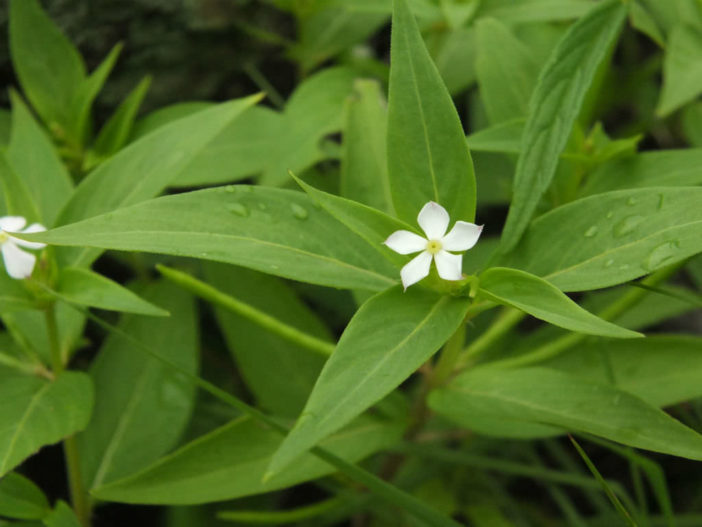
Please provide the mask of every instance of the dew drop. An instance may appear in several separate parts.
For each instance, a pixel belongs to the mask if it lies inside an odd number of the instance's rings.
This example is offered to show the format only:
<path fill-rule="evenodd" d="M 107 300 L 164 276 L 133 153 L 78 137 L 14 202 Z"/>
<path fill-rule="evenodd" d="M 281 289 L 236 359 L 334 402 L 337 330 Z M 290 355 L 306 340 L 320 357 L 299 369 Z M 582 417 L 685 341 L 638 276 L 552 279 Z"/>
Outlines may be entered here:
<path fill-rule="evenodd" d="M 291 208 L 293 215 L 296 219 L 303 220 L 307 219 L 309 215 L 308 211 L 306 209 L 299 205 L 295 203 L 293 203 L 292 205 L 291 203 Z"/>
<path fill-rule="evenodd" d="M 584 236 L 588 238 L 594 237 L 598 232 L 598 226 L 594 225 L 590 227 L 589 227 L 587 231 L 585 231 Z"/>
<path fill-rule="evenodd" d="M 265 203 L 261 202 L 259 202 L 258 205 L 259 210 L 263 211 L 267 210 L 267 205 Z"/>
<path fill-rule="evenodd" d="M 679 252 L 680 242 L 676 240 L 674 241 L 666 242 L 654 248 L 649 255 L 646 261 L 646 266 L 650 271 L 658 268 L 675 257 Z"/>
<path fill-rule="evenodd" d="M 231 213 L 243 217 L 247 217 L 249 214 L 249 209 L 241 203 L 232 203 L 227 205 L 227 210 Z"/>
<path fill-rule="evenodd" d="M 613 211 L 609 211 L 606 215 L 607 220 L 608 219 L 610 219 L 614 216 L 614 212 Z"/>
<path fill-rule="evenodd" d="M 228 185 L 223 189 L 228 193 L 233 193 L 237 190 L 235 185 Z"/>
<path fill-rule="evenodd" d="M 614 226 L 613 233 L 615 237 L 620 237 L 628 234 L 635 230 L 635 229 L 644 219 L 644 217 L 639 215 L 633 215 L 625 218 L 619 222 Z"/>
<path fill-rule="evenodd" d="M 663 208 L 664 202 L 664 195 L 659 193 L 658 210 L 660 210 Z"/>
<path fill-rule="evenodd" d="M 629 197 L 627 200 L 626 204 L 630 206 L 632 206 L 636 204 L 638 200 L 637 199 L 633 197 Z"/>
<path fill-rule="evenodd" d="M 609 259 L 605 262 L 604 267 L 606 269 L 612 267 L 613 263 L 614 265 L 614 261 L 613 259 Z"/>

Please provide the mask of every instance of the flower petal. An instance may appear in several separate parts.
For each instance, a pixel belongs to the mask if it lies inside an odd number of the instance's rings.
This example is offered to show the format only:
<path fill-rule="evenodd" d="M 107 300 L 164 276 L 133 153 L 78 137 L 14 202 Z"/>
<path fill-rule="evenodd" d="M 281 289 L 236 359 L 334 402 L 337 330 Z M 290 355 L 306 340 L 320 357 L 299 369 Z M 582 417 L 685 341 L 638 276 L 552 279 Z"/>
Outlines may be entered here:
<path fill-rule="evenodd" d="M 7 273 L 14 279 L 24 279 L 31 276 L 37 258 L 32 254 L 22 250 L 11 241 L 4 242 L 1 249 L 4 262 Z"/>
<path fill-rule="evenodd" d="M 440 240 L 445 234 L 450 220 L 448 212 L 442 206 L 437 203 L 430 201 L 422 208 L 418 215 L 417 221 L 429 240 Z"/>
<path fill-rule="evenodd" d="M 383 243 L 394 251 L 400 254 L 408 254 L 418 252 L 424 250 L 427 244 L 427 240 L 416 234 L 405 230 L 400 230 L 391 234 Z"/>
<path fill-rule="evenodd" d="M 19 232 L 26 224 L 26 219 L 21 216 L 5 216 L 0 218 L 0 230 L 11 232 Z"/>
<path fill-rule="evenodd" d="M 483 226 L 479 226 L 472 223 L 461 221 L 457 221 L 453 228 L 442 240 L 442 247 L 448 251 L 465 251 L 472 248 L 477 242 L 482 232 Z"/>
<path fill-rule="evenodd" d="M 429 273 L 432 257 L 426 250 L 413 259 L 401 269 L 401 277 L 403 286 L 405 290 L 410 286 L 426 277 Z"/>
<path fill-rule="evenodd" d="M 31 242 L 12 237 L 13 241 L 16 245 L 32 249 L 41 249 L 47 246 L 46 244 L 37 242 Z M 18 232 L 25 233 L 32 233 L 43 232 L 47 230 L 44 226 L 38 223 L 34 223 L 25 229 Z"/>
<path fill-rule="evenodd" d="M 453 281 L 462 279 L 462 255 L 455 255 L 443 250 L 434 255 L 434 258 L 439 276 L 443 279 Z"/>

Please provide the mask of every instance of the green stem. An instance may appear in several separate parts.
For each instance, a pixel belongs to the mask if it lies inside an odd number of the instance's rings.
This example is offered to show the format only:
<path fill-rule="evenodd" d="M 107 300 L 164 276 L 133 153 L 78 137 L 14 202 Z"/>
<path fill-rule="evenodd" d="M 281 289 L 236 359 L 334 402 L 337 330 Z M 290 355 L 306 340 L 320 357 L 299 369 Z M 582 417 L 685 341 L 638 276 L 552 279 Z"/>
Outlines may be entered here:
<path fill-rule="evenodd" d="M 462 347 L 465 341 L 466 329 L 466 324 L 462 323 L 449 340 L 445 344 L 434 369 L 429 379 L 429 391 L 444 384 L 455 370 L 456 363 L 460 355 Z"/>
<path fill-rule="evenodd" d="M 84 527 L 89 527 L 91 512 L 87 494 L 84 488 L 81 476 L 78 448 L 75 436 L 71 436 L 63 441 L 69 487 L 72 505 L 79 523 Z M 54 304 L 52 303 L 45 311 L 46 322 L 53 370 L 55 376 L 59 376 L 65 369 L 62 357 Z"/>
<path fill-rule="evenodd" d="M 522 366 L 540 362 L 554 357 L 585 340 L 589 336 L 581 333 L 571 333 L 537 348 L 530 352 L 521 356 L 489 363 L 491 367 L 508 368 Z M 610 321 L 618 317 L 642 300 L 649 292 L 646 288 L 634 287 L 598 314 L 600 318 Z M 660 270 L 641 281 L 644 286 L 655 286 L 671 277 L 683 266 L 685 262 L 680 263 Z"/>
<path fill-rule="evenodd" d="M 307 506 L 285 511 L 277 511 L 273 512 L 265 511 L 222 511 L 217 513 L 218 519 L 243 523 L 273 525 L 281 525 L 303 521 L 316 517 L 339 508 L 345 504 L 346 500 L 336 497 Z"/>
<path fill-rule="evenodd" d="M 507 307 L 503 309 L 502 313 L 498 316 L 490 327 L 464 350 L 459 359 L 456 365 L 458 369 L 463 369 L 471 361 L 491 347 L 495 342 L 501 338 L 522 320 L 526 315 L 525 313 L 516 309 Z"/>
<path fill-rule="evenodd" d="M 220 291 L 206 283 L 199 280 L 187 274 L 162 265 L 156 265 L 157 269 L 164 277 L 197 296 L 218 306 L 242 316 L 277 335 L 287 340 L 326 357 L 330 356 L 335 348 L 335 344 L 312 336 L 269 315 Z"/>

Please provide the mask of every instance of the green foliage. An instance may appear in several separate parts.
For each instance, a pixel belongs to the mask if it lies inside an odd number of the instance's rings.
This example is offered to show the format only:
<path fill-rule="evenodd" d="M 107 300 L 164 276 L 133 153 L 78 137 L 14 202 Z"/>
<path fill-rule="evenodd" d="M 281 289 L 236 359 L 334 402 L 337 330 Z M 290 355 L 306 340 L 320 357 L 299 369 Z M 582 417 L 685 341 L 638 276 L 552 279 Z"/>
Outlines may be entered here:
<path fill-rule="evenodd" d="M 141 522 L 131 506 L 95 510 L 110 502 L 158 506 L 156 526 L 224 525 L 226 521 L 320 525 L 589 525 L 697 525 L 702 454 L 702 349 L 696 310 L 702 305 L 701 107 L 702 4 L 689 0 L 522 0 L 269 0 L 262 2 L 131 0 L 112 3 L 9 1 L 9 50 L 17 84 L 0 110 L 0 472 L 0 525 L 93 527 Z M 427 277 L 403 290 L 398 283 L 405 265 Z M 32 263 L 28 279 L 14 280 L 4 270 Z M 66 481 L 43 474 L 65 461 Z M 22 216 L 32 228 L 24 234 L 10 216 Z M 70 496 L 51 505 L 46 496 Z"/>

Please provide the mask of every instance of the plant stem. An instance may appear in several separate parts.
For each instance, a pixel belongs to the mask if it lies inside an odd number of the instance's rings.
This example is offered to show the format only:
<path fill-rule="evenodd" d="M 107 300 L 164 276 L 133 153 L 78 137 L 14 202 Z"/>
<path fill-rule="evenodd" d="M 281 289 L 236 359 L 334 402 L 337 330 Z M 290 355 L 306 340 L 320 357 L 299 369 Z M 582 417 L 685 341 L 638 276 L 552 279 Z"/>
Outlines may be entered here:
<path fill-rule="evenodd" d="M 90 520 L 91 512 L 87 494 L 83 485 L 79 462 L 79 455 L 75 435 L 64 439 L 63 444 L 71 501 L 75 514 L 80 524 L 84 527 L 90 527 Z M 54 375 L 58 377 L 65 370 L 61 350 L 54 304 L 52 303 L 45 311 L 45 315 L 50 348 L 52 366 Z"/>
<path fill-rule="evenodd" d="M 466 329 L 466 325 L 464 321 L 459 327 L 452 336 L 445 344 L 434 369 L 428 380 L 429 387 L 429 391 L 444 384 L 454 371 L 461 352 L 462 347 L 465 341 Z"/>
<path fill-rule="evenodd" d="M 507 307 L 502 312 L 488 329 L 468 346 L 461 355 L 456 365 L 457 369 L 463 369 L 473 359 L 488 349 L 522 320 L 526 315 L 525 313 L 516 309 Z"/>
<path fill-rule="evenodd" d="M 310 335 L 271 316 L 218 290 L 210 285 L 187 274 L 162 265 L 156 265 L 157 269 L 164 277 L 197 296 L 227 310 L 244 317 L 264 328 L 289 341 L 327 357 L 331 355 L 335 348 L 335 344 Z"/>
<path fill-rule="evenodd" d="M 589 336 L 581 333 L 571 333 L 537 348 L 530 352 L 520 356 L 490 363 L 490 367 L 507 368 L 527 365 L 543 361 L 554 357 L 585 340 Z M 598 314 L 600 318 L 610 321 L 616 318 L 635 305 L 650 292 L 644 287 L 634 287 Z M 641 281 L 644 286 L 655 286 L 671 277 L 683 266 L 685 262 L 680 263 L 660 270 Z"/>

